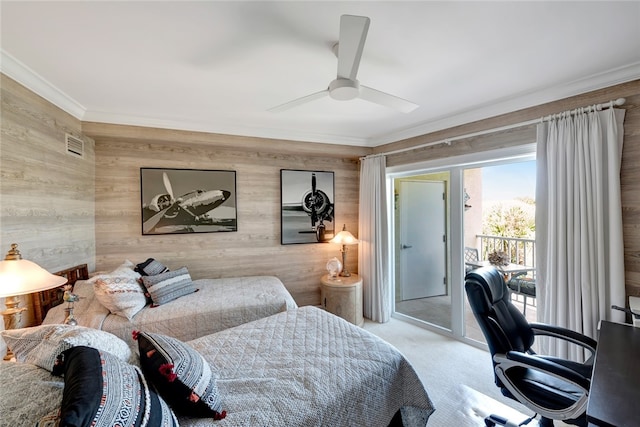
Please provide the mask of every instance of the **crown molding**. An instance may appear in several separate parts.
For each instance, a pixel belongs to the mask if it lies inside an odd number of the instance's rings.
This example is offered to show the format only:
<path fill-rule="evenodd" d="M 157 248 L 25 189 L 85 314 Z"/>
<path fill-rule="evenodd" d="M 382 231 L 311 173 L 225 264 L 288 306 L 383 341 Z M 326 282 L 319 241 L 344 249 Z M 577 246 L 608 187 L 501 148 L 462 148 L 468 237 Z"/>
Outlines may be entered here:
<path fill-rule="evenodd" d="M 86 112 L 86 108 L 52 84 L 33 70 L 3 50 L 0 50 L 0 72 L 6 75 L 32 91 L 76 118 L 82 120 Z"/>
<path fill-rule="evenodd" d="M 582 94 L 631 81 L 640 79 L 640 62 L 631 64 L 574 81 L 551 87 L 541 88 L 496 102 L 489 103 L 452 115 L 444 116 L 438 119 L 412 127 L 369 139 L 369 146 L 373 147 L 435 132 L 523 109 L 532 107 Z"/>
<path fill-rule="evenodd" d="M 80 120 L 106 123 L 214 133 L 263 138 L 357 146 L 370 148 L 446 129 L 503 114 L 551 102 L 634 80 L 640 79 L 640 61 L 632 64 L 553 87 L 541 88 L 496 102 L 489 103 L 452 115 L 446 116 L 408 128 L 370 138 L 362 138 L 330 134 L 314 133 L 268 128 L 249 127 L 245 125 L 230 125 L 214 126 L 210 123 L 191 122 L 124 115 L 110 112 L 90 111 L 28 67 L 3 50 L 0 50 L 0 71 L 18 82 L 27 88 Z"/>
<path fill-rule="evenodd" d="M 349 137 L 340 135 L 307 132 L 230 124 L 221 124 L 213 125 L 209 123 L 181 120 L 156 119 L 156 118 L 95 111 L 87 111 L 84 116 L 83 121 L 110 124 L 150 127 L 164 129 L 211 133 L 229 135 L 301 142 L 307 142 L 364 147 L 368 147 L 368 141 L 364 138 Z"/>

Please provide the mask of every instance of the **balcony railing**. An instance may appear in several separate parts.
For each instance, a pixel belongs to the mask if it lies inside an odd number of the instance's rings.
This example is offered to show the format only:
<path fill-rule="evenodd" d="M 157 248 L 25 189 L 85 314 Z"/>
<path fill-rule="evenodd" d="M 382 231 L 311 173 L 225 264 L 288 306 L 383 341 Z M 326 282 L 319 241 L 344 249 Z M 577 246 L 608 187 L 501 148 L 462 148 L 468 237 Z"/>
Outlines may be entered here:
<path fill-rule="evenodd" d="M 488 255 L 495 251 L 502 251 L 509 255 L 510 262 L 535 268 L 535 240 L 526 238 L 517 238 L 489 235 L 477 235 L 477 247 L 479 251 L 480 260 L 488 259 Z M 535 270 L 529 274 L 535 276 Z"/>

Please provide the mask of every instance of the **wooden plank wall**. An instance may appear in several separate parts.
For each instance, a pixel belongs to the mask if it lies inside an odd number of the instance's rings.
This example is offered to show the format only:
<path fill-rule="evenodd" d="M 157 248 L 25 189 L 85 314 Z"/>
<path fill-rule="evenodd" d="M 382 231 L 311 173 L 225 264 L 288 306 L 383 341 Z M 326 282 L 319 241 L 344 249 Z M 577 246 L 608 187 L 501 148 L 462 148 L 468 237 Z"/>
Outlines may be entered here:
<path fill-rule="evenodd" d="M 624 143 L 621 170 L 621 184 L 624 234 L 626 290 L 627 295 L 640 296 L 640 79 L 630 82 L 530 108 L 429 134 L 377 147 L 373 151 L 379 153 L 394 151 L 455 137 L 517 124 L 567 110 L 604 102 L 623 97 L 627 102 L 622 106 L 626 111 L 624 126 Z M 455 141 L 450 145 L 442 144 L 390 155 L 387 161 L 388 166 L 403 165 L 435 159 L 451 157 L 472 152 L 478 152 L 535 142 L 535 126 L 524 127 Z"/>
<path fill-rule="evenodd" d="M 358 224 L 359 158 L 371 150 L 365 148 L 268 140 L 264 139 L 84 122 L 83 132 L 96 140 L 96 263 L 99 270 L 110 270 L 127 259 L 137 263 L 149 257 L 157 258 L 173 270 L 185 265 L 194 278 L 212 278 L 251 275 L 275 275 L 281 279 L 299 305 L 319 304 L 320 277 L 326 273 L 325 264 L 332 256 L 340 256 L 339 246 L 331 244 L 312 244 L 280 245 L 280 169 L 335 171 L 335 188 L 336 224 L 338 229 L 344 224 L 357 236 Z M 154 235 L 141 235 L 140 194 L 140 171 L 143 167 L 234 170 L 236 175 L 238 232 Z M 349 253 L 349 269 L 357 272 L 357 250 Z"/>
<path fill-rule="evenodd" d="M 92 268 L 95 260 L 94 227 L 94 171 L 95 163 L 93 141 L 84 137 L 85 157 L 81 159 L 66 154 L 65 132 L 82 139 L 81 122 L 2 74 L 0 78 L 1 95 L 0 184 L 0 252 L 3 259 L 12 243 L 17 243 L 23 257 L 52 272 L 74 265 L 88 263 Z M 22 327 L 32 324 L 32 312 L 28 311 L 22 317 Z M 23 297 L 22 305 L 28 307 L 32 304 L 28 297 Z"/>
<path fill-rule="evenodd" d="M 333 145 L 300 143 L 243 137 L 81 122 L 10 79 L 1 75 L 2 115 L 0 206 L 0 249 L 4 253 L 12 242 L 19 243 L 24 256 L 53 271 L 82 263 L 88 263 L 90 271 L 111 269 L 127 258 L 137 262 L 155 256 L 174 268 L 186 264 L 195 277 L 225 277 L 246 274 L 273 274 L 281 278 L 301 305 L 319 303 L 319 278 L 324 272 L 326 260 L 339 254 L 339 249 L 329 245 L 280 245 L 280 169 L 333 170 L 336 175 L 336 225 L 345 224 L 355 235 L 358 223 L 358 157 L 371 152 L 383 152 L 531 120 L 548 114 L 620 97 L 626 97 L 625 141 L 621 176 L 625 241 L 625 261 L 628 295 L 640 295 L 640 81 L 631 82 L 496 117 L 370 149 Z M 226 169 L 237 171 L 239 232 L 184 235 L 142 236 L 140 230 L 139 167 Z M 441 145 L 388 157 L 388 165 L 403 164 L 529 142 L 532 128 L 505 131 L 495 137 L 476 137 L 447 146 Z M 65 154 L 64 139 L 65 131 L 85 140 L 85 160 L 77 159 Z M 356 250 L 349 253 L 349 269 L 357 271 Z"/>

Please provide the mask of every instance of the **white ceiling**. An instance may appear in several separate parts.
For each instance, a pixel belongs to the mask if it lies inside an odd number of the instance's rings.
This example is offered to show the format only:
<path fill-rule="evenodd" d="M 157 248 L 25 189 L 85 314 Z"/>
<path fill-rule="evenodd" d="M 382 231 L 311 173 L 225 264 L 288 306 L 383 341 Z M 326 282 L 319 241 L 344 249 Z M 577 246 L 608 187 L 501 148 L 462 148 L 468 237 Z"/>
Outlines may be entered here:
<path fill-rule="evenodd" d="M 105 2 L 88 1 L 0 1 L 2 71 L 85 122 L 92 121 L 363 146 L 375 146 L 640 78 L 640 2 L 601 1 L 475 2 L 387 1 L 334 2 L 308 1 L 235 1 Z M 331 48 L 338 39 L 341 14 L 363 15 L 372 18 L 358 74 L 361 84 L 407 99 L 421 106 L 407 115 L 358 99 L 340 102 L 327 97 L 279 114 L 267 109 L 326 88 L 336 75 L 337 60 Z"/>

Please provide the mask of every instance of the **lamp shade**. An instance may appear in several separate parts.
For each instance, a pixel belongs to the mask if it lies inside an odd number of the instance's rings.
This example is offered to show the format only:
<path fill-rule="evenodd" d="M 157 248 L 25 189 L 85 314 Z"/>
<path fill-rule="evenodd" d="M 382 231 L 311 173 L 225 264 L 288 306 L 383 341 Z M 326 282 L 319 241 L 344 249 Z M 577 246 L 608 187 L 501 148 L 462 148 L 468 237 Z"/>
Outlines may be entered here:
<path fill-rule="evenodd" d="M 67 282 L 66 278 L 59 276 L 50 273 L 33 262 L 21 259 L 18 252 L 17 259 L 8 255 L 4 260 L 0 262 L 0 297 L 7 297 L 21 295 L 46 290 L 57 286 L 61 286 Z M 16 247 L 12 246 L 12 250 L 16 249 Z"/>
<path fill-rule="evenodd" d="M 359 243 L 359 240 L 354 237 L 350 232 L 344 229 L 338 233 L 330 242 L 333 243 L 345 245 L 350 245 Z"/>

